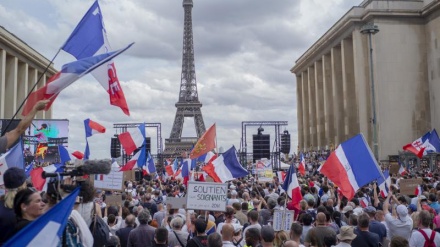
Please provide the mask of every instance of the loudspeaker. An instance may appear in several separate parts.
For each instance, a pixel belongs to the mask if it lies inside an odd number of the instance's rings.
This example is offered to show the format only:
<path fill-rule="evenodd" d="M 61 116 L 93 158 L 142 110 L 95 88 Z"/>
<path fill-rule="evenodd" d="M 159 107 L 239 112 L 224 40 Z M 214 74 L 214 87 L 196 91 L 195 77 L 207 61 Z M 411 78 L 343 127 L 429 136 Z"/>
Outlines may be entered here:
<path fill-rule="evenodd" d="M 146 137 L 146 150 L 148 154 L 148 151 L 151 155 L 151 139 L 150 137 Z M 133 155 L 139 151 L 139 148 L 137 148 L 133 153 Z"/>
<path fill-rule="evenodd" d="M 270 135 L 268 134 L 256 134 L 258 135 L 253 135 L 253 162 L 260 159 L 265 158 L 270 159 Z"/>
<path fill-rule="evenodd" d="M 280 152 L 284 153 L 285 154 L 289 154 L 290 150 L 290 135 L 288 131 L 286 129 L 283 134 L 281 136 L 281 145 Z"/>
<path fill-rule="evenodd" d="M 140 181 L 142 180 L 142 171 L 138 170 L 135 170 L 135 180 L 139 182 Z"/>
<path fill-rule="evenodd" d="M 117 158 L 121 156 L 121 145 L 119 139 L 116 137 L 112 137 L 111 140 L 111 151 L 110 149 L 111 154 L 111 158 Z"/>

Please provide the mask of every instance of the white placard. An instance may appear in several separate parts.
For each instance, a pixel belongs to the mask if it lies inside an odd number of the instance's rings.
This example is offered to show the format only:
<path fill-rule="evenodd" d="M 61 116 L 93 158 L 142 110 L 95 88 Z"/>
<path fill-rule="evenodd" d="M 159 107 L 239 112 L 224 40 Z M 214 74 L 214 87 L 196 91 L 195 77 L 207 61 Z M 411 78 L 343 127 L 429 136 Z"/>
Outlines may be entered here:
<path fill-rule="evenodd" d="M 167 210 L 170 209 L 177 209 L 184 208 L 186 209 L 187 198 L 185 197 L 178 198 L 176 197 L 171 197 L 167 196 L 166 200 Z M 171 205 L 172 207 L 169 206 Z"/>
<path fill-rule="evenodd" d="M 187 199 L 187 209 L 203 210 L 216 211 L 226 211 L 227 193 L 227 184 L 219 183 L 197 182 L 188 182 Z"/>
<path fill-rule="evenodd" d="M 91 175 L 94 176 L 94 187 L 97 188 L 105 190 L 119 190 L 119 191 L 123 189 L 123 177 L 124 173 L 119 171 L 121 169 L 118 167 L 112 167 L 111 172 L 107 175 L 100 174 L 96 175 Z"/>
<path fill-rule="evenodd" d="M 294 222 L 294 211 L 290 210 L 275 210 L 273 217 L 273 227 L 274 231 L 279 231 L 283 230 L 286 231 L 290 231 L 291 224 Z"/>

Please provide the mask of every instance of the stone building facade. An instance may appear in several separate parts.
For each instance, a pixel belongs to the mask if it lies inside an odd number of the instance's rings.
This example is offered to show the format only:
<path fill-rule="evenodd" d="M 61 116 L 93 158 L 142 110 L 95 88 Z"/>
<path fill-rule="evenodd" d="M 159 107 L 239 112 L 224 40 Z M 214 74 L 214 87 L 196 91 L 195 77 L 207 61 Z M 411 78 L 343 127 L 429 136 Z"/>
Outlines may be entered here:
<path fill-rule="evenodd" d="M 42 77 L 34 91 L 44 86 L 49 78 L 57 72 L 51 64 L 43 77 L 42 75 L 50 61 L 37 52 L 24 42 L 8 31 L 0 26 L 0 119 L 11 119 L 29 92 L 40 77 Z M 42 111 L 37 114 L 36 119 L 49 119 L 53 116 L 50 108 L 47 112 Z M 17 118 L 21 118 L 21 111 L 17 114 Z"/>
<path fill-rule="evenodd" d="M 440 88 L 440 0 L 366 0 L 358 6 L 353 7 L 343 16 L 297 60 L 291 71 L 296 75 L 298 130 L 298 143 L 300 150 L 312 150 L 335 147 L 345 140 L 359 133 L 363 133 L 369 144 L 373 147 L 372 99 L 369 61 L 370 53 L 368 36 L 360 32 L 363 26 L 372 22 L 381 30 L 373 36 L 371 41 L 376 114 L 376 125 L 378 140 L 379 159 L 383 160 L 402 150 L 402 146 L 411 142 L 433 128 L 440 128 L 440 96 L 437 100 Z"/>

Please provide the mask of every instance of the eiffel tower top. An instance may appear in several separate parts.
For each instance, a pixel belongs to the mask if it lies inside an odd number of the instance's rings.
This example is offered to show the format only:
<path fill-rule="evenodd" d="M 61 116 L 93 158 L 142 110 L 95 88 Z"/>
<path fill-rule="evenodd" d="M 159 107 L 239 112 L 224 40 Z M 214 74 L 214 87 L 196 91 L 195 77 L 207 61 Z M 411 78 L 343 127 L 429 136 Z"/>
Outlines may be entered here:
<path fill-rule="evenodd" d="M 192 20 L 192 16 L 193 0 L 183 0 L 184 16 L 183 50 L 182 53 L 182 67 L 180 89 L 178 102 L 175 105 L 177 109 L 173 125 L 170 136 L 170 138 L 165 140 L 165 154 L 169 156 L 175 156 L 190 150 L 197 140 L 205 131 L 205 126 L 201 110 L 202 104 L 198 98 L 197 86 L 195 68 Z M 182 132 L 185 118 L 193 118 L 195 126 L 197 137 L 182 137 Z"/>
<path fill-rule="evenodd" d="M 193 5 L 193 0 L 183 0 L 184 14 L 184 27 L 183 42 L 182 65 L 181 80 L 179 98 L 179 103 L 200 103 L 198 97 L 196 77 L 195 71 L 194 52 L 193 36 L 192 23 L 192 15 L 191 13 Z"/>
<path fill-rule="evenodd" d="M 193 1 L 191 0 L 183 0 L 183 6 L 188 5 L 193 6 Z"/>

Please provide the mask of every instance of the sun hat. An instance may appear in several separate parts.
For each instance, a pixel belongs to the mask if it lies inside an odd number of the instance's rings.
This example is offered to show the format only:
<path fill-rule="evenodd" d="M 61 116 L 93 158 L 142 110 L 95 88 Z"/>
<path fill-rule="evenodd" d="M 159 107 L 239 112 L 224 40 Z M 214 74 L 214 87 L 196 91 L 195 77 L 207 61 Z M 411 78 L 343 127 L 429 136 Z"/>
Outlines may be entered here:
<path fill-rule="evenodd" d="M 345 240 L 351 240 L 355 239 L 357 235 L 355 234 L 352 226 L 343 226 L 340 228 L 340 232 L 341 233 L 337 234 L 337 238 L 342 241 Z"/>

